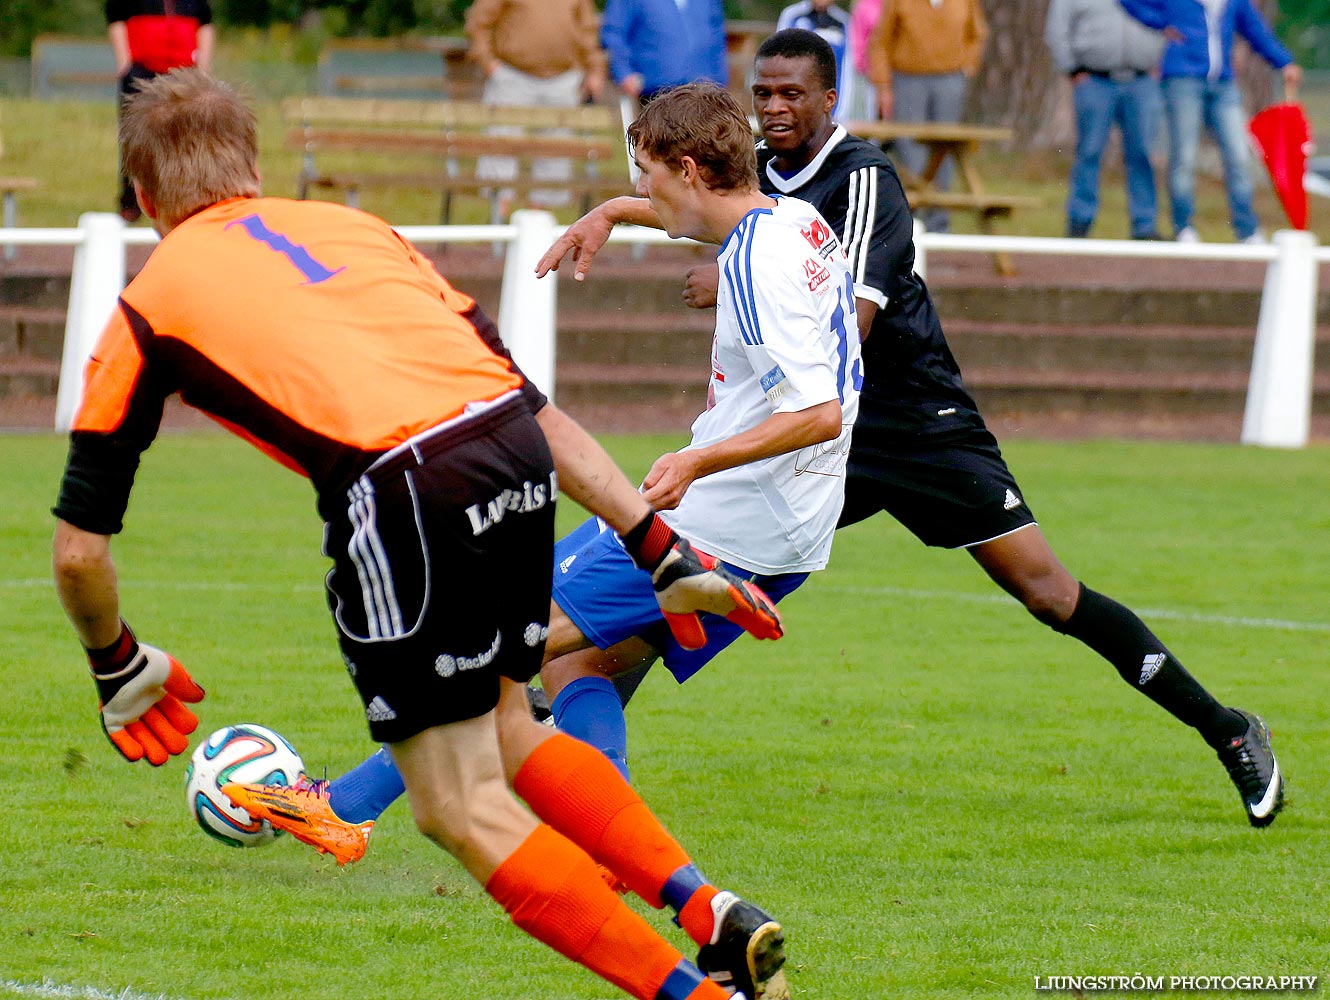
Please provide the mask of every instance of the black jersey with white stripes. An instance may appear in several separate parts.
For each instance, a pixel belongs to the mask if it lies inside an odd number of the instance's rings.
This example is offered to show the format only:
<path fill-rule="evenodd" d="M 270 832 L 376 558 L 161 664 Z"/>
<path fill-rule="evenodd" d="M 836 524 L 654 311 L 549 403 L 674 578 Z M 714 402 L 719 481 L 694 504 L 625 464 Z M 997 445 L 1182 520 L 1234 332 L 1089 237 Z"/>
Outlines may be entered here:
<path fill-rule="evenodd" d="M 924 281 L 914 271 L 913 219 L 898 176 L 888 157 L 876 145 L 847 133 L 839 126 L 814 159 L 799 172 L 786 178 L 773 167 L 773 154 L 762 141 L 757 146 L 760 182 L 764 193 L 792 195 L 813 204 L 841 238 L 848 257 L 857 298 L 875 301 L 879 307 L 863 350 L 865 376 L 855 437 L 857 445 L 866 431 L 885 436 L 953 433 L 984 425 L 975 404 L 963 386 L 960 370 L 951 352 Z"/>

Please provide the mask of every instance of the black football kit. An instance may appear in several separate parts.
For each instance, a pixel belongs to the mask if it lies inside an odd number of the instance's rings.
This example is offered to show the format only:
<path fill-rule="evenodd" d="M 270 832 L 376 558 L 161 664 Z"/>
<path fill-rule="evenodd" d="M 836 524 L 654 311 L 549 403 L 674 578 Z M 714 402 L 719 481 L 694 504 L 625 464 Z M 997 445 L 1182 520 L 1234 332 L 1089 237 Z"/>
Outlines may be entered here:
<path fill-rule="evenodd" d="M 913 221 L 899 177 L 887 156 L 876 146 L 838 128 L 811 162 L 789 178 L 776 171 L 771 150 L 758 143 L 759 175 L 764 193 L 795 196 L 814 205 L 843 240 L 858 298 L 875 301 L 879 307 L 862 351 L 865 376 L 849 457 L 845 507 L 839 525 L 853 524 L 884 509 L 928 545 L 957 548 L 989 541 L 1035 522 L 995 440 L 966 389 L 924 282 L 914 271 Z"/>
<path fill-rule="evenodd" d="M 864 379 L 847 468 L 846 501 L 839 524 L 843 528 L 884 510 L 928 545 L 952 548 L 979 546 L 1036 523 L 963 381 L 924 282 L 914 271 L 913 219 L 897 173 L 882 149 L 838 127 L 806 167 L 787 177 L 775 169 L 773 152 L 758 142 L 759 181 L 765 194 L 793 196 L 812 203 L 840 236 L 850 261 L 856 296 L 879 306 L 863 348 Z M 1271 822 L 1279 807 L 1262 801 L 1283 789 L 1278 779 L 1255 774 L 1273 768 L 1273 754 L 1259 740 L 1257 721 L 1219 705 L 1132 610 L 1082 584 L 1074 611 L 1065 622 L 1035 614 L 1054 630 L 1078 639 L 1111 663 L 1125 681 L 1201 734 L 1220 754 L 1242 794 L 1253 826 Z M 1243 756 L 1263 763 L 1242 769 L 1229 761 Z"/>

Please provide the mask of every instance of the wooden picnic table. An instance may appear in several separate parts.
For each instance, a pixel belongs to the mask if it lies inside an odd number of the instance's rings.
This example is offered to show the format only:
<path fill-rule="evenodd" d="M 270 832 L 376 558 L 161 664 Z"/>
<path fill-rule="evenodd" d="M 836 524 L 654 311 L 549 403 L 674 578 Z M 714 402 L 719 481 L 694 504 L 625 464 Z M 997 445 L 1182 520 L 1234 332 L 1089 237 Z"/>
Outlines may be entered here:
<path fill-rule="evenodd" d="M 1038 207 L 1040 199 L 1028 196 L 995 194 L 987 190 L 977 164 L 977 152 L 984 143 L 1011 141 L 1013 134 L 1010 129 L 959 123 L 880 121 L 847 122 L 846 128 L 850 133 L 873 141 L 884 142 L 899 139 L 911 139 L 928 148 L 929 156 L 922 173 L 915 174 L 898 161 L 894 161 L 912 209 L 934 207 L 974 212 L 981 233 L 992 234 L 994 219 L 1011 215 L 1015 209 Z M 948 155 L 953 156 L 962 190 L 944 191 L 936 188 L 936 179 L 942 164 Z M 996 253 L 993 258 L 998 273 L 1013 274 L 1014 268 L 1007 253 Z"/>

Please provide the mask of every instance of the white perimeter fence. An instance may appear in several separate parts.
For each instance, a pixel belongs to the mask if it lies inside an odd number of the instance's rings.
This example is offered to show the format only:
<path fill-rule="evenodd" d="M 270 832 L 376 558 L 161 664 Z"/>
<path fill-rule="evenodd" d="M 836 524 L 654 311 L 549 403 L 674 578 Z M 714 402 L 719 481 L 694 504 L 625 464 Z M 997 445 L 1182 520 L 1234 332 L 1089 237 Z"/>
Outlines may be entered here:
<path fill-rule="evenodd" d="M 929 251 L 938 250 L 997 253 L 1264 261 L 1267 268 L 1257 326 L 1241 439 L 1246 444 L 1295 448 L 1307 444 L 1310 422 L 1318 265 L 1330 260 L 1330 249 L 1319 248 L 1312 234 L 1298 231 L 1278 231 L 1269 245 L 1258 246 L 937 234 L 916 232 L 916 271 L 925 276 Z M 81 216 L 78 229 L 0 229 L 0 245 L 72 245 L 76 247 L 57 400 L 56 431 L 68 431 L 79 405 L 84 367 L 126 281 L 126 245 L 154 243 L 158 237 L 151 230 L 126 228 L 116 214 L 91 213 Z M 460 242 L 507 244 L 497 324 L 518 365 L 546 392 L 554 396 L 557 281 L 535 279 L 535 263 L 561 230 L 551 214 L 538 211 L 518 211 L 508 226 L 398 226 L 403 237 L 423 244 Z M 618 226 L 610 242 L 640 245 L 671 242 L 663 232 Z"/>

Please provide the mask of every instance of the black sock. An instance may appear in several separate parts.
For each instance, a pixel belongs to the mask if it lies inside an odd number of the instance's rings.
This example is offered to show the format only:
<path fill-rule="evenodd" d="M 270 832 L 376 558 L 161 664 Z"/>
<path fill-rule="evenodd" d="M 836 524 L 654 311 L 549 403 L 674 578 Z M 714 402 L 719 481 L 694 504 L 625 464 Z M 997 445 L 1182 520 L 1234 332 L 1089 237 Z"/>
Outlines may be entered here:
<path fill-rule="evenodd" d="M 1112 664 L 1125 681 L 1184 723 L 1198 730 L 1207 743 L 1216 748 L 1245 732 L 1247 723 L 1241 716 L 1219 704 L 1187 671 L 1172 653 L 1131 610 L 1081 584 L 1078 602 L 1072 615 L 1064 624 L 1051 626 L 1057 631 L 1080 640 Z"/>

